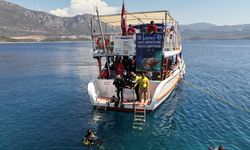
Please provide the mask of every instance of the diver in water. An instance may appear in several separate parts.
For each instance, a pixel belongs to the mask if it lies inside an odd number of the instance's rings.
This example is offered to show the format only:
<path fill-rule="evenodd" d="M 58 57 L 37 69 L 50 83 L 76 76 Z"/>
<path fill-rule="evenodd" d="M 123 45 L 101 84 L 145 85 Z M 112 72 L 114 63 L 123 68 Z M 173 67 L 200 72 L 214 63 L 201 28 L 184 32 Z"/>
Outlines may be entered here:
<path fill-rule="evenodd" d="M 214 148 L 210 147 L 209 148 L 208 150 L 225 150 L 223 146 L 221 144 L 218 148 Z"/>
<path fill-rule="evenodd" d="M 85 138 L 88 138 L 86 139 L 92 143 L 98 138 L 94 135 L 94 133 L 92 129 L 88 129 L 87 131 L 87 135 L 86 133 Z"/>
<path fill-rule="evenodd" d="M 86 134 L 83 140 L 82 139 L 82 144 L 86 145 L 90 145 L 95 144 L 95 145 L 102 144 L 103 143 L 101 139 L 97 139 L 97 137 L 94 133 L 92 129 L 88 129 Z"/>
<path fill-rule="evenodd" d="M 83 140 L 82 141 L 83 144 L 85 145 L 89 145 L 94 144 L 94 143 L 97 138 L 94 134 L 93 130 L 92 129 L 88 129 L 86 134 Z"/>

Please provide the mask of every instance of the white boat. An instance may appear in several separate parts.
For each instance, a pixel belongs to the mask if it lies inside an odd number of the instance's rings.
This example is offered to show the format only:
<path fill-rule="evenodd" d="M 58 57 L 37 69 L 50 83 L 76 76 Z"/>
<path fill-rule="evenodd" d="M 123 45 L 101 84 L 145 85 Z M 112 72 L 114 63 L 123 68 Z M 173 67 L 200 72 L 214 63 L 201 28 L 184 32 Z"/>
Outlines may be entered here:
<path fill-rule="evenodd" d="M 97 16 L 100 22 L 100 28 L 101 34 L 99 35 L 94 32 L 92 33 L 93 47 L 93 57 L 97 60 L 99 68 L 99 74 L 96 79 L 88 83 L 88 91 L 93 107 L 99 109 L 122 111 L 131 112 L 137 111 L 150 112 L 154 110 L 162 104 L 168 97 L 174 89 L 180 79 L 182 79 L 185 73 L 185 65 L 182 53 L 182 49 L 180 32 L 178 22 L 170 15 L 169 11 L 150 11 L 148 12 L 144 12 L 126 13 L 126 20 L 127 24 L 131 24 L 136 30 L 136 34 L 132 35 L 121 35 L 121 33 L 103 33 L 102 26 L 105 25 L 113 26 L 115 31 L 121 24 L 121 14 Z M 149 85 L 147 99 L 145 103 L 135 101 L 135 93 L 133 89 L 129 88 L 124 88 L 124 101 L 117 106 L 115 104 L 112 100 L 112 96 L 116 96 L 116 89 L 113 82 L 117 72 L 112 67 L 112 59 L 119 56 L 120 57 L 132 58 L 132 57 L 136 58 L 136 72 L 145 72 L 150 75 Z M 146 28 L 151 21 L 153 21 L 157 27 L 157 33 L 149 34 L 151 33 L 146 33 Z M 108 77 L 101 78 L 101 74 L 108 71 Z M 155 59 L 156 63 L 151 64 L 146 61 L 150 61 L 150 59 Z M 130 69 L 125 71 L 130 72 Z M 106 70 L 103 70 L 104 66 Z M 92 26 L 92 31 L 94 30 Z"/>

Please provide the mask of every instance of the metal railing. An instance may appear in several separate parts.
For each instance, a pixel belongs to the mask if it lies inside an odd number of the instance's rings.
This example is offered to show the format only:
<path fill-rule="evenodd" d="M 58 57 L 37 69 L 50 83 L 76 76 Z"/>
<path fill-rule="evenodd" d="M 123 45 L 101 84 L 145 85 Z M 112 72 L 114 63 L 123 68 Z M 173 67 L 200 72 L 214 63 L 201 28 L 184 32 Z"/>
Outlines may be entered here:
<path fill-rule="evenodd" d="M 103 44 L 102 36 L 100 35 L 93 35 L 92 39 L 93 41 L 93 50 L 94 54 L 112 54 L 114 49 L 115 36 L 122 36 L 122 34 L 116 33 L 107 33 L 109 34 L 104 34 L 104 41 L 105 41 Z M 175 50 L 179 50 L 181 45 L 181 38 L 177 27 L 177 31 L 165 31 L 164 34 L 164 39 L 163 46 L 164 50 L 169 51 Z M 104 50 L 104 44 L 105 42 L 106 49 L 106 53 Z M 131 35 L 123 35 L 124 37 L 128 36 L 131 37 Z M 136 43 L 136 39 L 135 38 L 134 43 Z"/>
<path fill-rule="evenodd" d="M 166 51 L 179 50 L 181 46 L 181 38 L 178 32 L 170 31 L 171 32 L 167 32 L 169 31 L 165 32 L 164 43 L 164 48 Z"/>

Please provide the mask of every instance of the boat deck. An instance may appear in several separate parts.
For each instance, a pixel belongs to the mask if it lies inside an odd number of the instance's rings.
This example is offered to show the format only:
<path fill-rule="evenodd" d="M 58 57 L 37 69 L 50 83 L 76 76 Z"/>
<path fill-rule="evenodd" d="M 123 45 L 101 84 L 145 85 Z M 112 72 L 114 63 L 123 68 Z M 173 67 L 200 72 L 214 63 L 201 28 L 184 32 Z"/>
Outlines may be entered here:
<path fill-rule="evenodd" d="M 115 102 L 111 102 L 110 98 L 106 97 L 99 97 L 99 99 L 98 97 L 94 103 L 94 106 L 97 107 L 99 107 L 107 109 L 115 109 L 119 110 L 124 109 L 124 111 L 133 111 L 135 108 L 139 110 L 143 110 L 145 106 L 146 107 L 149 106 L 150 102 L 150 99 L 147 99 L 145 102 L 141 101 L 142 102 L 136 101 L 135 102 L 132 100 L 124 100 L 122 103 L 121 100 L 118 106 L 115 106 Z"/>

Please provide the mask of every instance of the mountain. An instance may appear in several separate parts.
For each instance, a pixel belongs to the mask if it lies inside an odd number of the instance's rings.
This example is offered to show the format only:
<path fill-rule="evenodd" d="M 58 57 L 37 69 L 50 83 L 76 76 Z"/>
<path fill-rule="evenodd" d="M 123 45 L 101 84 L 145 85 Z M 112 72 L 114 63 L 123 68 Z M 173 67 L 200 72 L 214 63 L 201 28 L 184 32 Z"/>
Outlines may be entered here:
<path fill-rule="evenodd" d="M 37 35 L 51 36 L 60 35 L 82 35 L 80 34 L 89 35 L 90 33 L 85 20 L 89 19 L 92 15 L 81 15 L 73 17 L 59 17 L 42 12 L 29 10 L 15 4 L 0 0 L 0 35 L 5 36 L 14 36 Z"/>
<path fill-rule="evenodd" d="M 194 24 L 186 25 L 182 25 L 181 28 L 183 31 L 187 30 L 198 31 L 206 29 L 210 29 L 214 27 L 216 27 L 216 25 L 208 23 L 196 23 Z"/>
<path fill-rule="evenodd" d="M 241 25 L 221 26 L 217 26 L 212 24 L 206 23 L 198 23 L 194 24 L 186 25 L 181 25 L 181 32 L 184 39 L 192 40 L 199 39 L 209 40 L 212 39 L 250 39 L 250 24 Z"/>
<path fill-rule="evenodd" d="M 35 11 L 27 9 L 15 4 L 2 0 L 0 0 L 0 41 L 28 41 L 55 40 L 63 40 L 90 39 L 90 31 L 88 26 L 92 15 L 87 14 L 83 15 L 79 15 L 74 17 L 60 17 L 56 16 L 43 12 L 39 11 Z M 181 25 L 181 31 L 183 39 L 243 39 L 250 39 L 250 24 L 246 25 L 222 26 L 217 26 L 212 24 L 204 23 L 197 23 L 195 24 L 185 25 Z M 98 33 L 98 28 L 96 20 L 94 20 L 94 28 Z M 111 31 L 111 27 L 105 26 L 107 32 Z"/>

